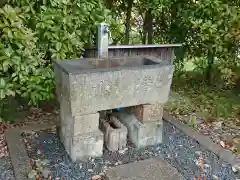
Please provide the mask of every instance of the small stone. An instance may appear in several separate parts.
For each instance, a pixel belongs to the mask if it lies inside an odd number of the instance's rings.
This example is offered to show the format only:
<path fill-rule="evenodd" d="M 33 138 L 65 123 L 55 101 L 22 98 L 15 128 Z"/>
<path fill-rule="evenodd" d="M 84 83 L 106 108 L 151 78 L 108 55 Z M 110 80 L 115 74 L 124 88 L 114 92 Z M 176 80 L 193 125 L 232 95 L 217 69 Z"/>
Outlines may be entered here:
<path fill-rule="evenodd" d="M 26 143 L 28 142 L 27 139 L 24 138 L 23 140 L 25 144 Z"/>
<path fill-rule="evenodd" d="M 0 158 L 4 157 L 5 155 L 5 154 L 1 152 L 0 154 Z"/>
<path fill-rule="evenodd" d="M 121 154 L 123 154 L 129 149 L 127 148 L 117 151 Z"/>
<path fill-rule="evenodd" d="M 105 171 L 109 168 L 107 166 L 103 166 L 103 171 Z"/>
<path fill-rule="evenodd" d="M 49 169 L 45 168 L 42 170 L 42 174 L 44 178 L 48 178 L 50 176 L 51 172 Z"/>
<path fill-rule="evenodd" d="M 98 174 L 101 176 L 103 176 L 106 175 L 102 172 Z"/>
<path fill-rule="evenodd" d="M 37 159 L 35 162 L 37 167 L 41 168 L 40 167 L 42 168 L 48 164 L 48 160 L 43 160 Z"/>
<path fill-rule="evenodd" d="M 210 165 L 208 164 L 204 164 L 205 169 L 206 168 L 210 168 Z"/>
<path fill-rule="evenodd" d="M 93 169 L 88 169 L 88 172 L 93 172 Z"/>
<path fill-rule="evenodd" d="M 31 180 L 35 180 L 37 175 L 37 171 L 35 170 L 31 170 L 28 174 L 28 178 Z"/>
<path fill-rule="evenodd" d="M 213 180 L 218 180 L 218 176 L 214 175 L 212 175 Z"/>
<path fill-rule="evenodd" d="M 36 180 L 41 180 L 39 175 L 37 175 L 36 178 Z"/>
<path fill-rule="evenodd" d="M 204 161 L 202 157 L 200 157 L 199 160 L 196 161 L 196 165 L 202 169 L 203 171 L 204 169 Z"/>
<path fill-rule="evenodd" d="M 213 122 L 212 124 L 215 130 L 216 129 L 221 129 L 222 127 L 223 122 L 221 121 L 217 122 Z"/>
<path fill-rule="evenodd" d="M 51 162 L 47 159 L 45 159 L 42 161 L 42 165 L 45 166 L 49 164 Z"/>
<path fill-rule="evenodd" d="M 222 166 L 223 167 L 225 168 L 228 167 L 228 164 L 223 163 Z"/>
<path fill-rule="evenodd" d="M 194 153 L 200 156 L 202 153 L 202 151 L 197 151 Z"/>
<path fill-rule="evenodd" d="M 92 176 L 92 180 L 101 180 L 101 176 L 99 175 L 94 175 L 96 176 Z"/>
<path fill-rule="evenodd" d="M 225 148 L 225 144 L 224 141 L 220 141 L 220 145 L 224 148 Z"/>
<path fill-rule="evenodd" d="M 37 159 L 35 162 L 36 166 L 38 167 L 42 167 L 42 164 L 40 159 Z"/>
<path fill-rule="evenodd" d="M 240 163 L 239 165 L 237 164 L 233 166 L 232 165 L 232 170 L 235 174 L 236 173 L 238 172 L 240 168 Z"/>
<path fill-rule="evenodd" d="M 36 169 L 38 172 L 42 172 L 44 168 L 42 167 L 36 167 Z"/>
<path fill-rule="evenodd" d="M 109 161 L 105 161 L 105 164 L 111 164 L 111 162 Z"/>
<path fill-rule="evenodd" d="M 123 163 L 120 161 L 117 162 L 119 166 L 120 165 Z"/>
<path fill-rule="evenodd" d="M 37 150 L 37 155 L 40 155 L 41 153 L 41 151 L 39 150 Z"/>

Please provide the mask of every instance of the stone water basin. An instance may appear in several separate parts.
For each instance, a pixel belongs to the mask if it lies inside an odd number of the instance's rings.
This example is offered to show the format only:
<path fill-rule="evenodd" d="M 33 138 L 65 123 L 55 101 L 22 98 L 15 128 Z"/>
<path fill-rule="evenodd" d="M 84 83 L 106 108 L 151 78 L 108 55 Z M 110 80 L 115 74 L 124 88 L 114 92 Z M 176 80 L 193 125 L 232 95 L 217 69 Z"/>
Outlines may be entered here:
<path fill-rule="evenodd" d="M 142 104 L 152 104 L 161 103 L 163 104 L 167 102 L 170 90 L 174 70 L 174 66 L 163 61 L 158 61 L 149 57 L 141 57 L 109 58 L 85 58 L 77 60 L 64 60 L 55 62 L 55 68 L 57 92 L 59 100 L 63 99 L 69 103 L 72 114 L 78 115 L 94 113 L 99 111 Z"/>

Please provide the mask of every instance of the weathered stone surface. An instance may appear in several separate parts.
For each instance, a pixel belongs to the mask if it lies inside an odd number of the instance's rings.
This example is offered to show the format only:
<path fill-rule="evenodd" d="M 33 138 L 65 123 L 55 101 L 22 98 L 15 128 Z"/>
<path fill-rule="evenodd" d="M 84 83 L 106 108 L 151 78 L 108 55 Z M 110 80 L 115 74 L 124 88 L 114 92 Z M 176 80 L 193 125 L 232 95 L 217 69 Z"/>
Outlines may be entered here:
<path fill-rule="evenodd" d="M 173 167 L 168 163 L 164 161 L 159 158 L 153 158 L 155 159 L 150 159 L 136 162 L 122 165 L 107 170 L 106 175 L 108 179 L 113 180 L 184 180 L 185 178 Z"/>
<path fill-rule="evenodd" d="M 71 115 L 66 113 L 64 113 L 66 114 L 62 113 L 67 116 L 63 116 L 61 119 L 60 138 L 64 145 L 66 151 L 70 154 L 71 152 L 71 147 L 72 137 L 83 134 L 84 135 L 87 133 L 94 132 L 98 131 L 99 121 L 99 113 L 92 114 L 74 117 L 71 117 Z M 64 110 L 60 110 L 60 115 L 63 111 L 64 112 Z"/>
<path fill-rule="evenodd" d="M 70 102 L 68 101 L 63 97 L 61 97 L 60 100 L 60 127 L 61 125 L 60 132 L 60 138 L 67 152 L 70 153 L 71 141 L 71 139 L 70 139 L 73 135 L 73 130 L 74 124 L 73 117 L 71 115 Z"/>
<path fill-rule="evenodd" d="M 163 105 L 161 104 L 149 104 L 147 105 L 140 105 L 136 106 L 133 108 L 132 108 L 135 115 L 137 119 L 144 122 L 147 121 L 145 122 L 152 121 L 161 120 L 163 115 Z"/>
<path fill-rule="evenodd" d="M 60 138 L 67 152 L 74 161 L 78 159 L 84 158 L 88 156 L 101 156 L 102 152 L 103 142 L 103 134 L 98 130 L 99 120 L 99 113 L 91 114 L 86 114 L 76 115 L 72 114 L 72 111 L 70 99 L 70 92 L 69 75 L 64 71 L 55 66 L 57 89 L 57 94 L 60 105 L 60 134 Z M 73 141 L 77 138 L 80 141 L 79 144 L 74 145 Z M 80 153 L 79 151 L 80 148 Z"/>
<path fill-rule="evenodd" d="M 99 113 L 94 113 L 96 114 L 90 114 L 86 115 L 78 116 L 73 117 L 74 124 L 73 125 L 73 132 L 74 136 L 79 134 L 83 134 L 85 133 L 97 131 L 99 126 Z"/>
<path fill-rule="evenodd" d="M 112 116 L 111 116 L 109 121 L 107 121 L 104 119 L 100 119 L 100 128 L 104 133 L 104 142 L 106 147 L 111 151 L 116 151 L 125 148 L 127 143 L 127 129 L 116 117 Z"/>
<path fill-rule="evenodd" d="M 82 134 L 78 135 L 71 138 L 71 145 L 70 150 L 71 150 L 69 155 L 73 161 L 81 160 L 85 161 L 86 160 L 90 157 L 98 157 L 102 156 L 103 150 L 103 134 L 100 130 L 96 130 L 98 131 Z"/>
<path fill-rule="evenodd" d="M 173 65 L 163 65 L 154 61 L 143 59 L 125 58 L 127 59 L 120 59 L 102 60 L 90 59 L 72 60 L 57 62 L 56 67 L 60 68 L 55 72 L 62 71 L 68 73 L 68 79 L 64 78 L 57 85 L 63 89 L 57 93 L 67 97 L 65 99 L 70 100 L 70 104 L 72 115 L 79 115 L 93 113 L 98 111 L 120 107 L 126 107 L 141 104 L 151 104 L 160 103 L 164 104 L 168 99 L 174 69 Z M 103 65 L 102 61 L 106 61 L 105 67 Z M 65 92 L 70 92 L 69 94 Z M 109 68 L 102 68 L 107 67 Z"/>
<path fill-rule="evenodd" d="M 128 131 L 128 137 L 131 142 L 138 148 L 147 146 L 152 145 L 158 144 L 162 142 L 162 135 L 163 129 L 162 124 L 162 120 L 157 121 L 149 122 L 142 123 L 142 122 L 136 119 L 135 115 L 130 113 L 124 112 L 121 112 L 114 114 L 117 115 L 122 123 L 127 127 Z"/>
<path fill-rule="evenodd" d="M 154 104 L 167 102 L 171 85 L 174 66 L 140 57 L 136 58 L 130 58 L 100 59 L 88 59 L 60 61 L 55 63 L 57 94 L 60 105 L 60 113 L 61 125 L 60 136 L 66 150 L 73 159 L 89 156 L 101 155 L 102 149 L 102 144 L 96 138 L 93 131 L 97 129 L 99 115 L 89 115 L 99 111 L 121 107 L 127 107 L 142 104 Z M 161 142 L 161 135 L 157 135 L 161 130 L 160 120 L 151 124 L 149 123 L 135 125 L 131 136 L 138 147 L 154 144 Z M 109 142 L 113 143 L 113 149 L 117 147 L 124 146 L 125 142 L 124 137 L 126 133 L 118 133 L 118 139 L 123 141 L 116 146 L 113 133 Z M 92 151 L 84 145 L 91 138 L 95 139 L 93 145 L 88 145 L 93 149 L 99 149 Z M 78 146 L 73 145 L 73 137 L 81 137 Z M 80 149 L 78 152 L 76 149 Z"/>
<path fill-rule="evenodd" d="M 66 151 L 70 154 L 72 137 L 75 135 L 82 134 L 93 131 L 97 131 L 98 130 L 99 120 L 99 115 L 98 113 L 94 114 L 79 116 L 75 117 L 71 116 L 70 112 L 70 108 L 66 106 L 66 103 L 61 103 L 60 106 L 60 121 L 61 119 L 60 126 L 60 138 L 62 142 L 64 145 Z"/>
<path fill-rule="evenodd" d="M 62 100 L 65 100 L 70 102 L 70 99 L 68 97 L 70 96 L 69 85 L 70 87 L 69 81 L 69 77 L 68 73 L 64 71 L 60 68 L 59 67 L 57 64 L 54 64 L 54 69 L 56 85 L 56 90 L 57 98 L 59 101 L 60 104 Z"/>

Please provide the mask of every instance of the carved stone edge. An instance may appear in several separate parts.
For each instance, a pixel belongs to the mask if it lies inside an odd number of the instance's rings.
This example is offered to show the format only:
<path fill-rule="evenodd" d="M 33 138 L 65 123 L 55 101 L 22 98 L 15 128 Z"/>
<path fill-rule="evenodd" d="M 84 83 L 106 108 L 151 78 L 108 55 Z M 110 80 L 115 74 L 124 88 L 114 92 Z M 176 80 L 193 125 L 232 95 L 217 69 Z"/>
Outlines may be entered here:
<path fill-rule="evenodd" d="M 57 121 L 56 122 L 39 124 L 28 125 L 22 126 L 24 127 L 13 128 L 7 129 L 5 132 L 5 137 L 9 153 L 9 156 L 12 164 L 14 175 L 16 180 L 27 180 L 28 178 L 28 174 L 32 169 L 30 163 L 30 159 L 28 156 L 25 146 L 24 142 L 22 140 L 22 133 L 29 133 L 34 131 L 38 131 L 55 127 L 56 128 L 60 127 Z"/>
<path fill-rule="evenodd" d="M 235 166 L 239 164 L 240 162 L 237 157 L 237 156 L 233 154 L 228 150 L 224 149 L 219 145 L 213 142 L 209 137 L 191 129 L 188 125 L 184 124 L 170 115 L 165 109 L 163 115 L 163 120 L 167 121 L 168 122 L 180 130 L 188 136 L 195 140 L 206 149 L 212 152 L 218 156 L 218 157 L 232 166 Z"/>

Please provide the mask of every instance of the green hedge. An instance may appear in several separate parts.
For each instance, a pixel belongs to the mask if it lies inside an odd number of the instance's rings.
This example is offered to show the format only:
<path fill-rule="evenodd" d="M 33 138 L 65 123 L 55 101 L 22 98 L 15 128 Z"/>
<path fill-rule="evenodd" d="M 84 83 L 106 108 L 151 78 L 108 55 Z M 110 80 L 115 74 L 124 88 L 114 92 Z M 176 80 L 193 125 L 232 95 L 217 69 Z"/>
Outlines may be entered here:
<path fill-rule="evenodd" d="M 96 31 L 98 23 L 109 20 L 109 13 L 102 3 L 102 1 L 94 0 L 16 0 L 12 0 L 0 9 L 0 100 L 6 99 L 10 96 L 19 96 L 25 98 L 32 104 L 38 104 L 40 101 L 52 99 L 55 86 L 54 79 L 54 75 L 52 69 L 52 60 L 57 60 L 80 57 L 83 51 L 84 45 L 91 44 L 90 38 Z"/>

